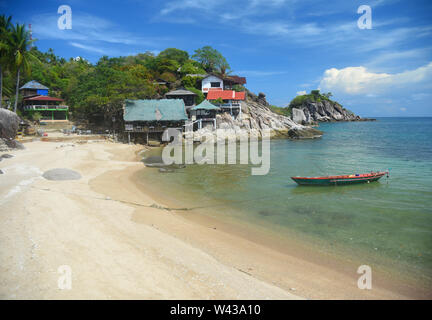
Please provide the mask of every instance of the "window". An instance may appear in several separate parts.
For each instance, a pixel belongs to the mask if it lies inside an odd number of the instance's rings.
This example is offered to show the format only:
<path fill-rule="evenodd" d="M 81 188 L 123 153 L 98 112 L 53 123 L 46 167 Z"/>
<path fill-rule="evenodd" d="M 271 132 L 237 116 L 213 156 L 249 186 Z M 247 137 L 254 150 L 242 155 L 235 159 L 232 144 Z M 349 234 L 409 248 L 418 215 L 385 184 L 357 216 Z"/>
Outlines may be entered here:
<path fill-rule="evenodd" d="M 212 88 L 218 87 L 219 89 L 220 85 L 220 82 L 212 82 L 210 83 Z"/>

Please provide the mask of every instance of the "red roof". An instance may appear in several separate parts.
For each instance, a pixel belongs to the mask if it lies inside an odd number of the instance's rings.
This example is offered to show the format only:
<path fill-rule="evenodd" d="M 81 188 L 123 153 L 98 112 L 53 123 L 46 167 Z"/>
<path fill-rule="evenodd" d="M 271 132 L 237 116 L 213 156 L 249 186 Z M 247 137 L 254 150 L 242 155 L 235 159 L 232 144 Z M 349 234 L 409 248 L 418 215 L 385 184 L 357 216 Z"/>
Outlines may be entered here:
<path fill-rule="evenodd" d="M 238 92 L 231 90 L 212 90 L 208 92 L 207 96 L 207 100 L 215 100 L 219 98 L 223 100 L 245 100 L 245 92 Z"/>
<path fill-rule="evenodd" d="M 23 99 L 26 101 L 65 101 L 62 99 L 53 97 L 38 95 L 28 98 Z"/>

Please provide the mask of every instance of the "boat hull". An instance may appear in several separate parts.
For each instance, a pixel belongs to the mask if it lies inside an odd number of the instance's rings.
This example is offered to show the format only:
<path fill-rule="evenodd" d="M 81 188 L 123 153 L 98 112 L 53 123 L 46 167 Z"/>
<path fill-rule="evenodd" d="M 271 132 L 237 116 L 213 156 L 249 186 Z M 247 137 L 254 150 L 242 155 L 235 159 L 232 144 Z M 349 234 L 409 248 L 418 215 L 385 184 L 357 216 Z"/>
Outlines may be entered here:
<path fill-rule="evenodd" d="M 318 186 L 341 185 L 359 184 L 364 183 L 368 183 L 377 181 L 387 173 L 379 173 L 370 174 L 362 175 L 339 176 L 321 177 L 315 177 L 311 178 L 301 177 L 292 177 L 293 180 L 300 185 Z"/>

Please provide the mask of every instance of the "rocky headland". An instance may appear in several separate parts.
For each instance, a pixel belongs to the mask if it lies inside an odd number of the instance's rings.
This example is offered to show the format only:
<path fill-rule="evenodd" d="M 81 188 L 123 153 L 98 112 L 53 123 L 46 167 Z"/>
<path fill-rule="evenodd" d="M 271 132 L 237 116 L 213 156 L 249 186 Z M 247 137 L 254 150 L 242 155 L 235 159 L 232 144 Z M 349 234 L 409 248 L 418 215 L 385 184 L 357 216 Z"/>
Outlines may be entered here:
<path fill-rule="evenodd" d="M 216 120 L 218 129 L 214 130 L 211 128 L 203 128 L 194 132 L 195 140 L 199 140 L 206 135 L 207 139 L 213 135 L 215 139 L 219 134 L 238 139 L 252 135 L 259 137 L 263 137 L 263 131 L 269 129 L 272 138 L 308 139 L 321 137 L 323 133 L 321 131 L 314 128 L 297 123 L 289 117 L 275 113 L 269 108 L 270 104 L 266 101 L 265 94 L 261 93 L 256 95 L 247 90 L 245 101 L 241 101 L 242 116 L 234 119 L 227 113 L 217 115 Z"/>
<path fill-rule="evenodd" d="M 330 99 L 330 94 L 320 94 L 318 90 L 313 90 L 310 94 L 299 96 L 292 100 L 289 106 L 287 107 L 290 111 L 292 120 L 297 123 L 302 124 L 314 124 L 320 122 L 351 121 L 371 121 L 376 119 L 362 118 L 351 111 L 345 108 L 337 102 Z"/>

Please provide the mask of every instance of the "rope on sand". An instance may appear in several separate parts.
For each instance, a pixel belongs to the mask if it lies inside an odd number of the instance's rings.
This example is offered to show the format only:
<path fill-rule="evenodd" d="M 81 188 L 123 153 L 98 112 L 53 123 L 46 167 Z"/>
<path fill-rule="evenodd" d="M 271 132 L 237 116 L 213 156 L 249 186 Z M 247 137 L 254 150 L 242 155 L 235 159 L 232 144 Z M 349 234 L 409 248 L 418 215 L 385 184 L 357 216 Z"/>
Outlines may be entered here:
<path fill-rule="evenodd" d="M 58 193 L 71 195 L 93 199 L 100 200 L 110 201 L 114 201 L 126 204 L 142 207 L 153 208 L 161 210 L 172 211 L 190 211 L 198 209 L 202 209 L 216 207 L 222 207 L 228 204 L 217 204 L 204 206 L 188 207 L 174 208 L 162 206 L 158 204 L 154 203 L 150 204 L 145 204 L 132 201 L 121 200 L 117 199 L 113 199 L 109 197 L 102 197 L 92 196 L 85 194 L 74 193 L 72 192 L 58 191 L 47 188 L 37 188 L 31 185 L 31 188 L 41 191 Z M 277 196 L 270 196 L 266 197 L 242 200 L 233 200 L 229 203 L 240 203 L 256 201 L 273 198 Z"/>

